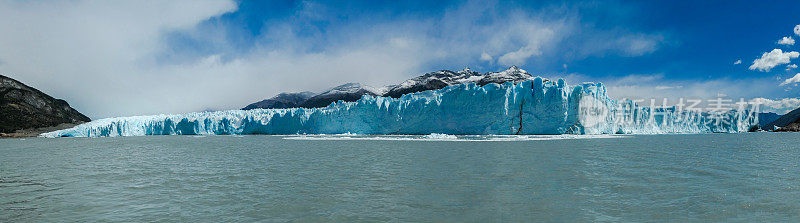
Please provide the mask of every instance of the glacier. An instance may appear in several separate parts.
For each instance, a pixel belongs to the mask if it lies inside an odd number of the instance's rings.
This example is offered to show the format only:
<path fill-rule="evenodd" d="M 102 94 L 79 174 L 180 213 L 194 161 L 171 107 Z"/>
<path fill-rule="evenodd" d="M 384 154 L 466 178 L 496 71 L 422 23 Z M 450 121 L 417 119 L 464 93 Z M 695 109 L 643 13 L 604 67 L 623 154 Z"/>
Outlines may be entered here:
<path fill-rule="evenodd" d="M 45 133 L 42 137 L 93 137 L 163 135 L 305 134 L 435 134 L 467 135 L 602 134 L 722 133 L 746 132 L 759 121 L 757 114 L 746 110 L 731 110 L 714 114 L 706 112 L 681 110 L 675 107 L 665 107 L 653 108 L 639 105 L 631 100 L 615 100 L 607 96 L 605 87 L 600 83 L 586 83 L 568 86 L 563 79 L 551 81 L 539 77 L 517 83 L 507 82 L 500 84 L 492 83 L 482 86 L 472 83 L 457 84 L 440 89 L 407 94 L 397 98 L 365 95 L 355 102 L 338 101 L 322 108 L 261 109 L 152 115 L 101 119 L 78 125 L 72 128 Z"/>

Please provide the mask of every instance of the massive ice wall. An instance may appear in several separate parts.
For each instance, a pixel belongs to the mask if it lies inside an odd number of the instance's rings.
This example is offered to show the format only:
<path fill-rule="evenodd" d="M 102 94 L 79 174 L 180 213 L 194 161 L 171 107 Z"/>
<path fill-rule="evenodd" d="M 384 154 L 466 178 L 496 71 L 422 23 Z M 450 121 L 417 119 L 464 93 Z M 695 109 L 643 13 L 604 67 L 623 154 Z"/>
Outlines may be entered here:
<path fill-rule="evenodd" d="M 611 134 L 615 133 L 638 134 L 722 132 L 739 132 L 746 131 L 757 122 L 757 116 L 747 111 L 730 111 L 714 115 L 699 112 L 681 111 L 671 108 L 654 109 L 640 106 L 630 101 L 616 102 L 608 97 L 602 84 L 587 83 L 570 87 L 561 79 L 555 82 L 536 79 L 515 84 L 511 82 L 481 86 L 472 83 L 449 86 L 443 89 L 427 91 L 405 95 L 399 98 L 365 96 L 356 102 L 337 102 L 323 108 L 303 109 L 305 108 L 238 110 L 168 115 L 141 116 L 101 119 L 63 130 L 41 134 L 46 137 L 75 136 L 80 137 L 156 135 L 253 134 L 328 134 L 347 133 L 370 134 L 426 134 L 435 133 L 458 134 Z M 728 122 L 719 122 L 719 117 L 724 118 Z"/>

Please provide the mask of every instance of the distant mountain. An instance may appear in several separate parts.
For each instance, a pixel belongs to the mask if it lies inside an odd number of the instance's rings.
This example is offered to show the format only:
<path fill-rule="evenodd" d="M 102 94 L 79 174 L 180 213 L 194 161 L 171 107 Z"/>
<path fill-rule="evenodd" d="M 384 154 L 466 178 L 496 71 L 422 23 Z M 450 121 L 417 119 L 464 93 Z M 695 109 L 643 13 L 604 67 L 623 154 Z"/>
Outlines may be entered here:
<path fill-rule="evenodd" d="M 490 72 L 483 74 L 473 71 L 468 68 L 460 71 L 441 70 L 425 74 L 421 76 L 407 80 L 398 85 L 388 86 L 388 92 L 382 96 L 398 98 L 405 94 L 419 92 L 429 90 L 434 90 L 443 88 L 447 86 L 465 83 L 475 83 L 482 86 L 491 83 L 496 83 L 500 84 L 506 82 L 512 81 L 517 82 L 533 78 L 527 71 L 520 69 L 515 66 L 513 66 L 508 69 L 501 72 Z"/>
<path fill-rule="evenodd" d="M 483 78 L 482 74 L 471 70 L 469 68 L 456 72 L 448 70 L 443 70 L 427 73 L 421 76 L 407 80 L 398 85 L 389 86 L 385 96 L 397 98 L 405 94 L 430 90 L 440 89 L 450 85 L 453 85 L 462 83 L 478 81 Z"/>
<path fill-rule="evenodd" d="M 800 131 L 800 107 L 784 115 L 772 122 L 768 124 L 765 128 L 765 130 L 783 131 Z"/>
<path fill-rule="evenodd" d="M 88 117 L 71 108 L 67 102 L 63 100 L 54 98 L 38 90 L 6 76 L 0 75 L 0 133 L 10 133 L 24 129 L 39 128 L 57 126 L 61 124 L 68 123 L 74 124 L 91 121 Z"/>
<path fill-rule="evenodd" d="M 759 113 L 758 116 L 758 122 L 759 126 L 761 129 L 765 129 L 769 124 L 770 123 L 776 120 L 782 116 L 775 113 L 770 112 L 768 113 Z"/>
<path fill-rule="evenodd" d="M 333 102 L 340 100 L 351 102 L 360 99 L 364 95 L 379 96 L 383 94 L 381 90 L 365 85 L 358 83 L 348 83 L 333 88 L 329 90 L 314 96 L 308 99 L 299 106 L 301 107 L 308 108 L 323 107 L 327 106 Z"/>
<path fill-rule="evenodd" d="M 250 104 L 241 109 L 244 110 L 248 110 L 261 108 L 262 109 L 276 109 L 287 108 L 300 107 L 300 105 L 308 99 L 315 95 L 315 93 L 306 91 L 307 92 L 289 93 L 281 93 L 274 97 Z"/>
<path fill-rule="evenodd" d="M 513 66 L 501 72 L 492 72 L 486 73 L 482 79 L 476 83 L 482 86 L 487 84 L 494 83 L 500 84 L 511 81 L 515 82 L 525 81 L 534 77 L 526 71 L 519 68 L 515 66 Z M 548 82 L 550 80 L 543 79 L 544 82 Z"/>
<path fill-rule="evenodd" d="M 475 83 L 482 86 L 491 83 L 496 83 L 500 84 L 511 81 L 517 82 L 532 79 L 532 74 L 515 66 L 513 66 L 503 71 L 499 72 L 478 73 L 467 68 L 459 71 L 442 70 L 428 73 L 405 81 L 397 85 L 392 85 L 380 88 L 376 88 L 356 83 L 350 83 L 338 86 L 332 89 L 316 95 L 303 99 L 301 93 L 282 93 L 275 97 L 251 104 L 244 108 L 244 110 L 259 108 L 278 108 L 301 107 L 309 108 L 324 107 L 338 100 L 347 101 L 355 101 L 359 99 L 364 95 L 380 96 L 398 98 L 405 94 L 431 90 L 441 89 L 448 86 L 465 83 Z"/>

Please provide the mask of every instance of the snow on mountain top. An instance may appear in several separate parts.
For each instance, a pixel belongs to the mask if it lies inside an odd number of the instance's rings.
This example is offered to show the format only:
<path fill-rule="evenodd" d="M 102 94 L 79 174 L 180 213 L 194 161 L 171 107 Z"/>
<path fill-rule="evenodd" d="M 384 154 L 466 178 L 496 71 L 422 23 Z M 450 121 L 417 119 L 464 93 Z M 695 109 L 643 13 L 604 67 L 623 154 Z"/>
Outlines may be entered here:
<path fill-rule="evenodd" d="M 336 101 L 347 101 L 349 102 L 359 100 L 363 95 L 380 96 L 386 91 L 358 83 L 348 83 L 333 88 L 320 94 L 314 96 L 303 102 L 299 107 L 309 108 L 324 107 Z"/>
<path fill-rule="evenodd" d="M 513 66 L 501 72 L 491 72 L 486 74 L 484 78 L 477 82 L 479 85 L 483 85 L 491 83 L 502 83 L 510 81 L 516 82 L 534 78 L 531 74 L 524 70 L 517 67 L 517 66 Z M 548 82 L 550 80 L 543 79 L 544 82 Z"/>
<path fill-rule="evenodd" d="M 359 83 L 348 83 L 341 85 L 337 86 L 317 95 L 327 95 L 346 94 L 350 94 L 357 93 L 362 90 L 365 90 L 376 95 L 382 95 L 382 91 L 381 89 Z"/>
<path fill-rule="evenodd" d="M 488 72 L 483 74 L 473 71 L 468 68 L 458 71 L 441 70 L 439 71 L 429 73 L 403 82 L 400 86 L 407 86 L 413 83 L 418 83 L 426 80 L 437 79 L 442 81 L 450 85 L 462 83 L 477 83 L 481 80 L 487 78 L 505 78 L 516 81 L 534 78 L 526 71 L 521 69 L 516 66 L 513 66 L 501 72 Z"/>
<path fill-rule="evenodd" d="M 405 81 L 397 85 L 387 86 L 388 90 L 384 96 L 395 97 L 399 97 L 404 94 L 428 90 L 440 89 L 447 86 L 465 83 L 476 83 L 480 85 L 485 85 L 491 83 L 502 83 L 511 81 L 518 82 L 534 78 L 528 72 L 515 66 L 513 66 L 503 71 L 499 72 L 478 73 L 468 68 L 458 71 L 442 70 L 428 73 Z"/>
<path fill-rule="evenodd" d="M 284 92 L 279 94 L 272 98 L 281 98 L 291 96 L 298 96 L 308 98 L 313 96 L 317 94 L 314 92 L 306 91 L 302 91 L 304 92 Z"/>
<path fill-rule="evenodd" d="M 475 83 L 482 86 L 492 83 L 519 82 L 526 80 L 533 79 L 532 75 L 516 66 L 512 66 L 507 69 L 499 72 L 493 72 L 481 73 L 474 71 L 467 67 L 459 71 L 441 70 L 427 73 L 417 77 L 406 80 L 399 84 L 380 87 L 378 88 L 358 83 L 348 83 L 331 88 L 319 94 L 307 97 L 307 100 L 294 100 L 302 107 L 324 107 L 331 103 L 339 100 L 348 101 L 354 101 L 359 99 L 362 95 L 383 96 L 398 98 L 406 94 L 430 90 L 441 89 L 448 86 L 466 83 Z M 245 108 L 274 108 L 272 104 L 257 102 Z M 549 80 L 543 79 L 546 84 Z M 264 101 L 275 101 L 270 99 Z M 283 104 L 290 105 L 290 103 L 284 103 Z"/>
<path fill-rule="evenodd" d="M 512 66 L 507 69 L 503 71 L 499 72 L 492 72 L 488 73 L 488 76 L 518 76 L 525 75 L 532 76 L 525 70 L 521 69 L 516 66 Z"/>

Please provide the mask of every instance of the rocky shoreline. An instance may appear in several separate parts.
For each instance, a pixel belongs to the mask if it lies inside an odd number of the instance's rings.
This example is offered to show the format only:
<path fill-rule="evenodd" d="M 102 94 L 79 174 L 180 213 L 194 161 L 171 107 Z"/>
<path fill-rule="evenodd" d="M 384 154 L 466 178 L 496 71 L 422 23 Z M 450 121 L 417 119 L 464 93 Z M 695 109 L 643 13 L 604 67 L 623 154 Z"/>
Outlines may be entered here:
<path fill-rule="evenodd" d="M 0 138 L 28 138 L 37 137 L 43 133 L 54 131 L 71 128 L 82 123 L 63 123 L 56 126 L 45 127 L 37 128 L 22 129 L 11 133 L 0 133 Z"/>

